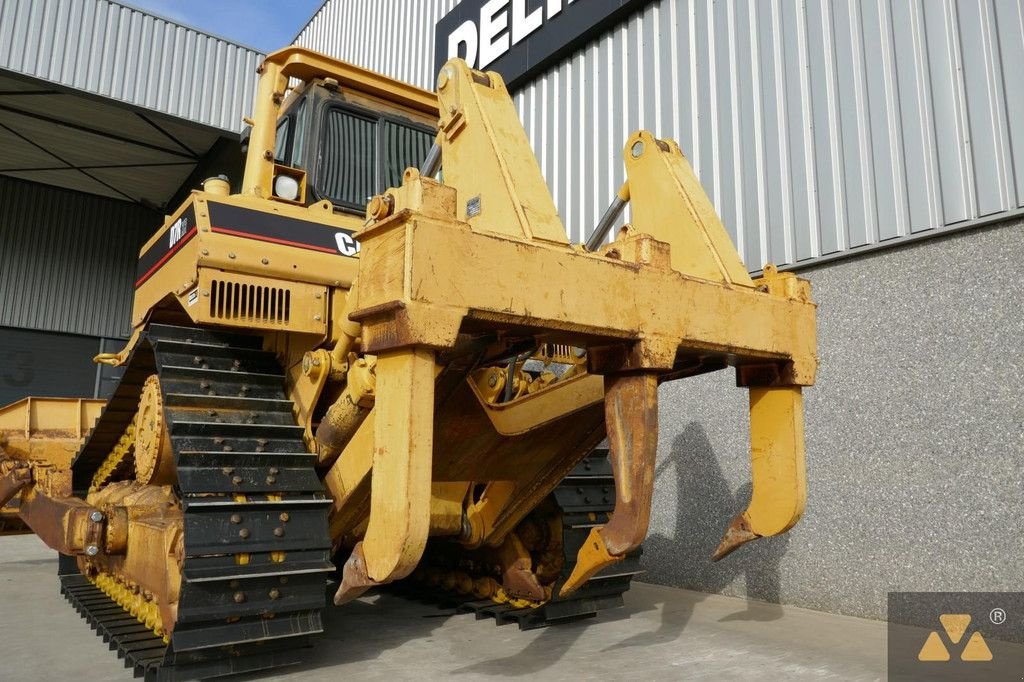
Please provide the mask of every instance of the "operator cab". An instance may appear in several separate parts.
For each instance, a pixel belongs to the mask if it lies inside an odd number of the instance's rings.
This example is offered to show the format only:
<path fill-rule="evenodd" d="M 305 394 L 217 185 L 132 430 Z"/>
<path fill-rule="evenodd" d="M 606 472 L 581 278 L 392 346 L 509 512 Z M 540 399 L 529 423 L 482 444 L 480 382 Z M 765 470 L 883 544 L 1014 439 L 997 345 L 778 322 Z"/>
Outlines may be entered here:
<path fill-rule="evenodd" d="M 362 216 L 370 199 L 390 187 L 400 186 L 405 168 L 420 167 L 432 145 L 436 134 L 436 118 L 398 104 L 343 88 L 333 79 L 316 79 L 293 90 L 285 101 L 277 126 L 275 160 L 274 198 L 307 206 L 325 200 L 330 201 L 337 212 Z"/>

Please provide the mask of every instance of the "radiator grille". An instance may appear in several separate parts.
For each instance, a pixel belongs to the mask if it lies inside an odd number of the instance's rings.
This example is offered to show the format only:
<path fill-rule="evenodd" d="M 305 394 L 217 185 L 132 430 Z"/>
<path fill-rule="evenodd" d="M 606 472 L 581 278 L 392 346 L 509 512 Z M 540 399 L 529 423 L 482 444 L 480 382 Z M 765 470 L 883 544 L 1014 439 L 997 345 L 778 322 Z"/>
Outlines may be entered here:
<path fill-rule="evenodd" d="M 215 319 L 242 320 L 284 325 L 290 321 L 291 293 L 288 289 L 224 281 L 212 280 L 210 303 L 210 316 Z"/>

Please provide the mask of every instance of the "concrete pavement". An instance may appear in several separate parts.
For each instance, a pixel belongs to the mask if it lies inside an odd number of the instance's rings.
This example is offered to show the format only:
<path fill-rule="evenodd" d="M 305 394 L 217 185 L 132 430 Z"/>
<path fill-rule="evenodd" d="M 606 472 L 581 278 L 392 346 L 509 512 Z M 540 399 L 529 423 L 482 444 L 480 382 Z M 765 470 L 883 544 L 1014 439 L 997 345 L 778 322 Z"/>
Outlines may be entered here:
<path fill-rule="evenodd" d="M 597 619 L 546 629 L 522 632 L 513 625 L 497 627 L 492 620 L 476 621 L 472 615 L 459 615 L 382 593 L 327 612 L 327 634 L 319 640 L 305 665 L 277 674 L 237 678 L 247 680 L 332 681 L 342 679 L 378 680 L 433 679 L 449 676 L 465 680 L 538 677 L 547 680 L 661 680 L 694 679 L 879 680 L 885 676 L 886 627 L 884 623 L 634 582 L 624 608 L 600 614 Z M 33 536 L 0 538 L 0 679 L 21 681 L 107 682 L 131 680 L 131 674 L 58 593 L 55 556 Z"/>

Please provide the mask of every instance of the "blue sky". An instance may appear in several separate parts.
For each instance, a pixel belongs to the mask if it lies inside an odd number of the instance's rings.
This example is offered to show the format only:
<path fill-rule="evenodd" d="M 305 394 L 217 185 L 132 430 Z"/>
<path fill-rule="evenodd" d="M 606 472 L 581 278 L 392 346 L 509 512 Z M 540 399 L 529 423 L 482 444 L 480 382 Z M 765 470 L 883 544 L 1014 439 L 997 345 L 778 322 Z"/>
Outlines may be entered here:
<path fill-rule="evenodd" d="M 240 43 L 264 52 L 275 50 L 289 44 L 314 13 L 323 4 L 321 0 L 127 0 L 126 3 L 142 9 Z"/>

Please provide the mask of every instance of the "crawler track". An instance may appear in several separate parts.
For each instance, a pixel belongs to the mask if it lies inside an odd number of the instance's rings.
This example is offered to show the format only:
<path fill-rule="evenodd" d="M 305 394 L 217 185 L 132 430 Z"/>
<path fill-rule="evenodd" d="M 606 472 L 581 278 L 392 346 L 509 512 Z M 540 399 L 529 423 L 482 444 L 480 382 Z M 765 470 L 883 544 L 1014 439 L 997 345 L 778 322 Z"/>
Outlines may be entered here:
<path fill-rule="evenodd" d="M 557 597 L 538 607 L 518 608 L 512 605 L 496 603 L 489 599 L 477 600 L 452 592 L 442 592 L 413 583 L 401 583 L 396 586 L 399 593 L 406 597 L 432 603 L 464 613 L 474 613 L 477 619 L 494 618 L 496 625 L 517 624 L 522 631 L 595 617 L 601 611 L 622 606 L 624 593 L 629 590 L 633 576 L 642 573 L 639 563 L 641 548 L 623 560 L 601 571 L 568 597 Z M 556 588 L 560 588 L 575 566 L 577 553 L 593 527 L 606 522 L 615 502 L 614 481 L 607 449 L 597 447 L 569 473 L 552 494 L 562 513 L 564 564 Z"/>
<path fill-rule="evenodd" d="M 328 503 L 315 470 L 315 456 L 307 452 L 283 390 L 283 374 L 272 354 L 261 349 L 259 338 L 153 324 L 136 346 L 119 386 L 73 464 L 74 488 L 83 496 L 93 474 L 135 413 L 144 380 L 153 373 L 158 373 L 178 474 L 178 488 L 184 512 L 184 557 L 177 623 L 166 645 L 86 579 L 70 570 L 61 576 L 63 594 L 140 677 L 162 681 L 206 678 L 296 664 L 311 635 L 322 632 L 321 611 L 325 604 L 325 575 L 332 570 L 326 512 Z"/>
<path fill-rule="evenodd" d="M 177 468 L 178 486 L 185 517 L 185 555 L 177 620 L 169 644 L 149 630 L 77 571 L 73 561 L 62 560 L 61 592 L 137 676 L 161 682 L 207 678 L 268 669 L 299 663 L 312 635 L 322 632 L 321 612 L 325 604 L 325 576 L 332 571 L 326 511 L 329 504 L 315 470 L 315 456 L 307 452 L 283 389 L 283 374 L 272 354 L 262 350 L 257 337 L 153 324 L 137 344 L 114 395 L 73 463 L 74 488 L 83 498 L 93 476 L 136 413 L 144 381 L 158 373 Z M 622 606 L 622 596 L 639 570 L 638 553 L 598 574 L 569 598 L 556 598 L 535 609 L 448 596 L 444 601 L 479 618 L 494 617 L 497 624 L 517 623 L 524 630 L 593 617 L 601 610 Z M 560 582 L 571 573 L 577 552 L 594 524 L 603 523 L 614 506 L 614 485 L 606 450 L 597 449 L 579 464 L 553 493 L 562 513 L 565 561 Z"/>

